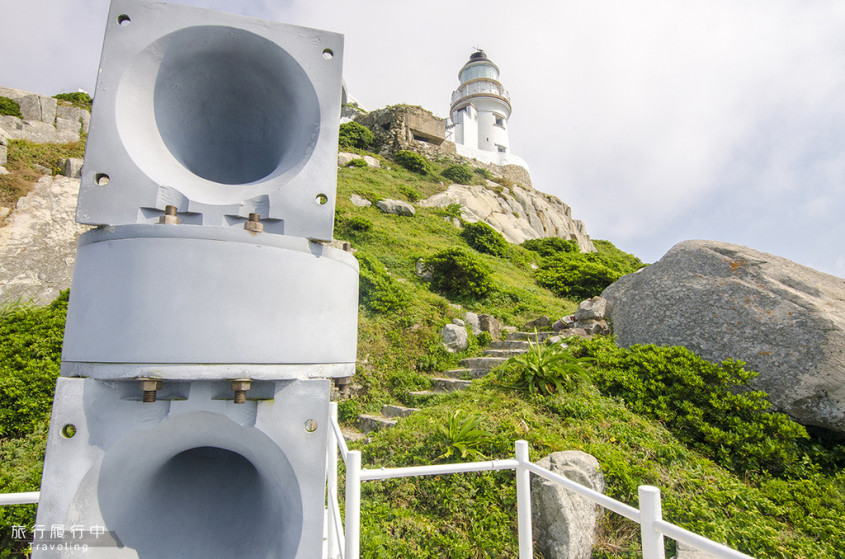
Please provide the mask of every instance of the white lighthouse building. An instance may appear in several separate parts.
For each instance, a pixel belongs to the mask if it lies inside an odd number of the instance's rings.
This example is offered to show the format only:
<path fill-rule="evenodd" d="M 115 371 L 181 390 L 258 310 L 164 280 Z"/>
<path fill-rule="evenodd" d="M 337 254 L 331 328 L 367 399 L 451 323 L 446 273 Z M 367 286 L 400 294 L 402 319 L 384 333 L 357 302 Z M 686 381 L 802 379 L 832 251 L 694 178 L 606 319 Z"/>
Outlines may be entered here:
<path fill-rule="evenodd" d="M 512 109 L 510 96 L 499 81 L 499 68 L 486 55 L 481 49 L 470 55 L 469 61 L 461 68 L 458 75 L 461 85 L 452 93 L 450 110 L 451 128 L 451 139 L 456 145 L 458 154 L 485 162 L 501 165 L 514 164 L 527 168 L 527 164 L 522 159 L 511 154 L 508 133 L 508 122 Z"/>

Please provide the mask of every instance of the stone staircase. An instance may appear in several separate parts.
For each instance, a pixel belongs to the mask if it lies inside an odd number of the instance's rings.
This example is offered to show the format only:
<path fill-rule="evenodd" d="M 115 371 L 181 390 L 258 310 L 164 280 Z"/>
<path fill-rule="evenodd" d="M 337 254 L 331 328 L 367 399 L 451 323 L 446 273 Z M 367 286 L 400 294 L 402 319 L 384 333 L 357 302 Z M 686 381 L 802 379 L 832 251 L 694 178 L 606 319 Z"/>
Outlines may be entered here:
<path fill-rule="evenodd" d="M 493 341 L 483 352 L 483 356 L 467 358 L 460 361 L 461 368 L 445 371 L 432 378 L 432 390 L 409 392 L 410 399 L 415 405 L 424 406 L 449 393 L 466 389 L 473 380 L 487 375 L 495 368 L 507 362 L 510 358 L 527 352 L 532 342 L 543 342 L 556 332 L 516 332 L 509 333 L 506 340 Z M 416 407 L 407 407 L 395 405 L 384 405 L 380 415 L 364 414 L 359 416 L 357 424 L 359 430 L 364 434 L 392 427 L 397 423 L 398 419 L 409 416 L 420 409 Z"/>

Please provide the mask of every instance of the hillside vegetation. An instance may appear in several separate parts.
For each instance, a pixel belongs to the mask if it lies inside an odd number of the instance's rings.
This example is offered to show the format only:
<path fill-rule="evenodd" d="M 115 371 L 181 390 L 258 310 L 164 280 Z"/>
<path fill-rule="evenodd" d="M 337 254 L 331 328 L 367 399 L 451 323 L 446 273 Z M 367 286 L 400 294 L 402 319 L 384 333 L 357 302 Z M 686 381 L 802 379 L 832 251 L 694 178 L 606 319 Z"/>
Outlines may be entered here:
<path fill-rule="evenodd" d="M 805 429 L 781 414 L 769 413 L 764 393 L 739 391 L 753 374 L 736 362 L 710 364 L 685 349 L 647 346 L 619 349 L 608 337 L 567 341 L 568 346 L 537 347 L 535 356 L 511 362 L 459 392 L 420 399 L 411 392 L 430 389 L 434 373 L 456 367 L 460 358 L 478 354 L 490 335 L 469 336 L 468 350 L 449 354 L 439 342 L 439 329 L 468 310 L 492 315 L 515 327 L 544 314 L 555 318 L 573 313 L 582 294 L 592 295 L 612 278 L 597 265 L 618 276 L 638 269 L 643 263 L 606 242 L 595 242 L 599 253 L 586 259 L 564 241 L 527 242 L 524 247 L 507 244 L 482 226 L 467 226 L 459 221 L 460 208 L 418 208 L 415 217 L 390 215 L 350 203 L 352 193 L 374 202 L 386 198 L 415 201 L 443 190 L 447 184 L 440 176 L 452 162 L 427 161 L 417 172 L 380 156 L 381 169 L 353 165 L 339 169 L 335 237 L 351 242 L 361 268 L 357 370 L 350 396 L 339 403 L 341 418 L 350 427 L 361 412 L 378 413 L 386 402 L 422 406 L 421 411 L 351 447 L 362 450 L 364 468 L 400 466 L 511 457 L 515 439 L 528 440 L 533 461 L 557 450 L 579 449 L 597 456 L 607 480 L 607 494 L 637 507 L 637 485 L 652 484 L 661 488 L 666 519 L 760 558 L 845 558 L 845 451 L 842 445 L 811 439 Z M 512 471 L 365 482 L 362 494 L 362 556 L 372 558 L 516 558 L 516 500 Z M 0 313 L 0 382 L 3 406 L 0 415 L 1 492 L 37 490 L 54 381 L 57 374 L 66 301 L 65 295 L 46 308 L 7 304 Z M 639 527 L 615 515 L 604 515 L 594 558 L 639 557 Z M 11 524 L 33 524 L 35 507 L 0 507 L 0 557 L 12 556 Z M 578 274 L 566 263 L 575 261 L 590 273 Z M 418 276 L 418 265 L 433 275 L 429 280 Z M 675 549 L 667 538 L 667 558 Z M 462 273 L 465 281 L 449 282 Z M 471 180 L 486 180 L 478 172 Z"/>

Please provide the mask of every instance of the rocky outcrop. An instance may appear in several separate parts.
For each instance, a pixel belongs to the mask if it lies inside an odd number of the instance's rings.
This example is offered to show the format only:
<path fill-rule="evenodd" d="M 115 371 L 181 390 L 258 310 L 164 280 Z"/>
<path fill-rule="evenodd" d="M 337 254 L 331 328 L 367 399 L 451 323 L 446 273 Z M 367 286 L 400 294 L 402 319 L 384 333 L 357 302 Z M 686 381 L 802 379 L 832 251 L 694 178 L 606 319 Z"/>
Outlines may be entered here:
<path fill-rule="evenodd" d="M 547 559 L 589 559 L 592 555 L 592 547 L 597 533 L 598 507 L 591 501 L 579 496 L 560 485 L 532 475 L 532 515 L 534 538 L 538 547 Z M 555 452 L 539 461 L 538 465 L 600 493 L 604 491 L 604 478 L 597 460 L 589 454 L 579 451 Z"/>
<path fill-rule="evenodd" d="M 782 258 L 741 246 L 713 241 L 685 241 L 675 246 L 658 262 L 633 274 L 625 276 L 605 290 L 602 295 L 608 302 L 607 312 L 620 345 L 627 346 L 635 344 L 682 345 L 714 363 L 731 358 L 745 361 L 750 369 L 760 373 L 751 386 L 765 391 L 774 406 L 804 424 L 845 432 L 845 279 L 825 274 Z"/>
<path fill-rule="evenodd" d="M 468 335 L 465 326 L 461 324 L 453 324 L 446 324 L 440 332 L 442 343 L 446 350 L 450 352 L 458 352 L 467 349 L 468 345 Z"/>
<path fill-rule="evenodd" d="M 452 204 L 460 204 L 462 218 L 469 222 L 483 221 L 501 233 L 511 243 L 518 244 L 530 239 L 546 237 L 559 237 L 576 241 L 582 253 L 596 251 L 582 221 L 572 219 L 570 207 L 555 197 L 538 191 L 517 186 L 506 188 L 493 184 L 486 186 L 453 184 L 446 190 L 419 202 L 419 206 L 444 208 Z"/>
<path fill-rule="evenodd" d="M 40 303 L 52 301 L 60 291 L 70 287 L 78 236 L 89 227 L 76 224 L 74 220 L 80 180 L 60 176 L 40 178 L 29 194 L 19 200 L 14 211 L 5 221 L 5 226 L 0 227 L 0 301 L 31 300 Z"/>
<path fill-rule="evenodd" d="M 16 89 L 0 87 L 0 96 L 12 99 L 17 102 L 21 110 L 22 118 L 11 116 L 0 116 L 0 135 L 13 140 L 25 140 L 37 143 L 64 143 L 78 141 L 81 133 L 87 133 L 91 114 L 86 110 L 71 106 L 58 104 L 56 99 Z"/>
<path fill-rule="evenodd" d="M 378 209 L 385 213 L 402 216 L 413 217 L 415 214 L 415 210 L 411 204 L 401 201 L 389 199 L 383 199 L 376 202 L 376 205 Z"/>

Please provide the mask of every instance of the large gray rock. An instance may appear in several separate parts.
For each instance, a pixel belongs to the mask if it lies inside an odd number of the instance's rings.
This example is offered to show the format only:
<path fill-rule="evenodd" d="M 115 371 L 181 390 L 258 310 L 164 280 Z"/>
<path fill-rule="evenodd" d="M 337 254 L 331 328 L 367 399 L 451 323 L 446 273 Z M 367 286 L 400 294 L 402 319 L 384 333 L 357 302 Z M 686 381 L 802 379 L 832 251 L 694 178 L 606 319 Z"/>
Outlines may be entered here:
<path fill-rule="evenodd" d="M 403 216 L 408 216 L 410 217 L 415 215 L 415 211 L 412 205 L 406 202 L 389 199 L 378 200 L 376 205 L 381 211 L 385 213 Z"/>
<path fill-rule="evenodd" d="M 456 352 L 466 350 L 468 346 L 468 335 L 465 326 L 460 326 L 452 323 L 444 326 L 441 331 L 440 334 L 443 344 L 448 352 Z"/>
<path fill-rule="evenodd" d="M 596 537 L 598 514 L 598 507 L 590 500 L 583 498 L 555 483 L 536 476 L 532 476 L 532 509 L 533 535 L 538 547 L 547 559 L 589 559 L 592 555 L 592 547 Z M 604 479 L 598 462 L 592 455 L 579 451 L 566 451 L 554 453 L 540 460 L 537 464 L 597 492 L 604 492 Z"/>
<path fill-rule="evenodd" d="M 570 207 L 557 198 L 530 188 L 515 185 L 506 189 L 494 183 L 490 183 L 487 187 L 479 185 L 450 185 L 446 190 L 419 202 L 419 206 L 444 208 L 452 204 L 459 204 L 461 208 L 461 216 L 465 221 L 472 222 L 483 221 L 498 231 L 511 243 L 518 244 L 530 239 L 545 237 L 558 237 L 575 240 L 582 252 L 591 252 L 595 250 L 583 222 L 572 219 Z"/>
<path fill-rule="evenodd" d="M 70 288 L 78 236 L 89 227 L 76 224 L 74 220 L 79 186 L 79 180 L 60 176 L 40 178 L 29 194 L 18 201 L 14 213 L 5 220 L 5 226 L 0 228 L 0 300 L 11 300 L 22 299 L 45 303 L 53 300 L 62 289 Z"/>
<path fill-rule="evenodd" d="M 497 340 L 501 339 L 503 328 L 503 326 L 501 322 L 493 316 L 485 314 L 478 315 L 479 321 L 479 326 L 482 331 L 485 331 L 490 333 L 493 340 Z"/>
<path fill-rule="evenodd" d="M 750 369 L 760 373 L 751 385 L 766 392 L 774 406 L 804 424 L 845 432 L 845 280 L 817 271 L 782 258 L 737 245 L 697 240 L 678 243 L 658 262 L 636 273 L 625 276 L 605 290 L 602 295 L 608 302 L 608 313 L 620 346 L 636 344 L 682 345 L 714 363 L 732 358 L 745 361 Z"/>
<path fill-rule="evenodd" d="M 600 320 L 605 318 L 606 312 L 606 300 L 601 297 L 595 297 L 581 302 L 574 316 L 575 321 L 592 320 Z"/>

